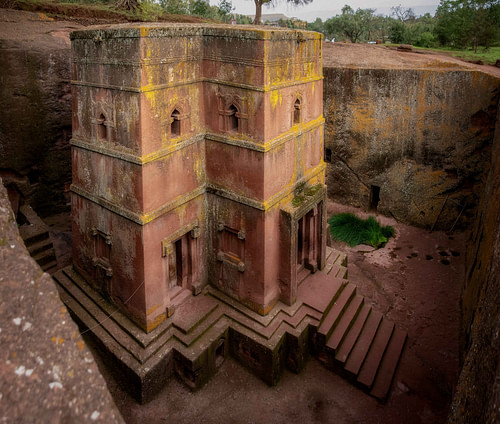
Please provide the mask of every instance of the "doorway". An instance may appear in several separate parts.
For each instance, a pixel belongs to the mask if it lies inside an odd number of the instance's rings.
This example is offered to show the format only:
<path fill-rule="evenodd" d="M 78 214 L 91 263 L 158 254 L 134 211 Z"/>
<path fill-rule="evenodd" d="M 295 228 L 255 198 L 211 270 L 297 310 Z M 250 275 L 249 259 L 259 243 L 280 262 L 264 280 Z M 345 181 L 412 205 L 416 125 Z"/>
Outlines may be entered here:
<path fill-rule="evenodd" d="M 190 289 L 192 284 L 193 274 L 193 263 L 191 255 L 192 251 L 191 247 L 192 240 L 188 232 L 179 239 L 174 242 L 171 251 L 168 256 L 168 267 L 169 271 L 168 276 L 169 280 L 168 285 L 171 299 L 178 295 L 183 289 Z"/>
<path fill-rule="evenodd" d="M 376 211 L 380 200 L 380 187 L 378 186 L 371 185 L 370 196 L 370 209 L 374 211 Z"/>
<path fill-rule="evenodd" d="M 297 283 L 300 284 L 309 274 L 317 271 L 318 267 L 318 255 L 320 254 L 321 236 L 321 226 L 322 204 L 320 203 L 302 217 L 297 222 L 297 256 L 296 260 L 297 266 L 296 270 L 297 274 Z"/>

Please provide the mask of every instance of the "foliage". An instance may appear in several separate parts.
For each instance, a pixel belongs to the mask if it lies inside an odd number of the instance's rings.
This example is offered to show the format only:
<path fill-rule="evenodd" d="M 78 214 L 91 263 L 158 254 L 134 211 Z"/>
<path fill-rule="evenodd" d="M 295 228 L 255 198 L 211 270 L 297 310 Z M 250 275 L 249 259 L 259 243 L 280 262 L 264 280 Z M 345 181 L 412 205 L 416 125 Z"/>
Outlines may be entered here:
<path fill-rule="evenodd" d="M 500 33 L 500 3 L 496 0 L 441 0 L 436 15 L 438 19 L 436 30 L 437 37 L 442 45 L 448 45 L 460 48 L 473 47 L 475 52 L 481 46 L 487 47 L 491 46 L 494 41 L 499 39 Z"/>
<path fill-rule="evenodd" d="M 370 35 L 374 28 L 375 17 L 374 14 L 374 9 L 362 9 L 358 8 L 355 12 L 349 5 L 345 5 L 342 9 L 342 14 L 329 19 L 324 24 L 326 31 L 330 34 L 337 34 L 345 37 L 355 44 L 363 38 L 370 38 Z"/>
<path fill-rule="evenodd" d="M 143 0 L 140 4 L 138 12 L 138 16 L 141 20 L 146 21 L 157 21 L 158 19 L 164 12 L 162 8 L 159 4 L 152 1 L 147 0 Z"/>
<path fill-rule="evenodd" d="M 392 226 L 381 226 L 372 215 L 366 220 L 361 219 L 350 213 L 341 213 L 332 216 L 328 221 L 330 225 L 330 230 L 333 237 L 337 240 L 343 241 L 352 247 L 361 244 L 366 244 L 378 248 L 384 246 L 390 237 L 394 237 L 395 231 Z"/>
<path fill-rule="evenodd" d="M 187 0 L 160 0 L 160 4 L 163 9 L 168 13 L 173 14 L 189 14 L 189 4 Z"/>
<path fill-rule="evenodd" d="M 399 20 L 393 20 L 390 29 L 390 38 L 393 43 L 402 44 L 400 43 L 410 44 L 414 44 L 418 46 L 429 47 L 433 46 L 435 43 L 435 36 L 433 35 L 435 27 L 435 19 L 428 14 L 415 19 L 408 23 L 404 23 Z"/>
<path fill-rule="evenodd" d="M 278 2 L 281 0 L 254 0 L 256 7 L 256 11 L 254 20 L 254 24 L 261 24 L 262 11 L 262 7 L 264 4 L 268 4 L 273 6 Z M 298 6 L 310 3 L 314 0 L 286 0 L 287 2 L 292 4 L 296 6 Z"/>

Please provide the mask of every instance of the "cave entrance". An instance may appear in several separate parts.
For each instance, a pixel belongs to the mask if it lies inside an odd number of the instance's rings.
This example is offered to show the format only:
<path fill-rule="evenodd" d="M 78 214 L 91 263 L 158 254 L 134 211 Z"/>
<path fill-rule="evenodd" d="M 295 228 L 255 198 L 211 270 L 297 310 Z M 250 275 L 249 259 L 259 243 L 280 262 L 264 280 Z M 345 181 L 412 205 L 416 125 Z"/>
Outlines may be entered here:
<path fill-rule="evenodd" d="M 370 198 L 370 209 L 373 210 L 377 210 L 378 205 L 380 200 L 380 188 L 379 186 L 371 185 Z"/>

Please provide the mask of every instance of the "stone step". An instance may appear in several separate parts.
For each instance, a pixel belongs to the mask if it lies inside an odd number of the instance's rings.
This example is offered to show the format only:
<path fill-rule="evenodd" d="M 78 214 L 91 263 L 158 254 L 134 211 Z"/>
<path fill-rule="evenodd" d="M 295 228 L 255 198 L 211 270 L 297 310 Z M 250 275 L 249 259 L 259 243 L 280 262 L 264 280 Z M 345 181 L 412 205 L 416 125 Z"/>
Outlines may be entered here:
<path fill-rule="evenodd" d="M 348 272 L 347 268 L 341 265 L 338 265 L 334 264 L 330 274 L 331 275 L 337 278 L 347 279 L 348 277 Z"/>
<path fill-rule="evenodd" d="M 310 275 L 311 271 L 305 268 L 302 268 L 297 275 L 297 283 L 298 285 L 302 284 L 309 275 Z"/>
<path fill-rule="evenodd" d="M 42 266 L 41 267 L 44 272 L 48 272 L 50 274 L 56 271 L 58 265 L 56 260 L 55 257 L 52 261 Z"/>
<path fill-rule="evenodd" d="M 298 298 L 302 300 L 303 303 L 323 314 L 327 313 L 340 294 L 343 287 L 347 284 L 347 280 L 331 277 L 326 275 L 322 272 L 318 272 L 311 275 L 298 287 Z"/>
<path fill-rule="evenodd" d="M 343 342 L 338 348 L 335 354 L 335 360 L 342 365 L 345 363 L 354 345 L 355 345 L 362 330 L 363 329 L 367 319 L 371 312 L 371 306 L 364 304 L 361 309 L 359 313 L 351 327 L 345 336 Z"/>
<path fill-rule="evenodd" d="M 347 266 L 347 254 L 339 251 L 327 246 L 326 251 L 326 260 L 327 264 L 329 262 L 334 264 L 338 264 L 343 266 Z"/>
<path fill-rule="evenodd" d="M 321 322 L 317 334 L 317 341 L 319 345 L 323 346 L 331 335 L 346 309 L 349 305 L 356 292 L 356 287 L 354 284 L 348 283 L 343 289 L 337 299 L 333 304 L 328 313 Z"/>
<path fill-rule="evenodd" d="M 40 267 L 42 267 L 50 263 L 51 262 L 56 261 L 55 253 L 53 249 L 54 248 L 47 250 L 41 252 L 34 256 L 33 257 Z"/>
<path fill-rule="evenodd" d="M 186 291 L 190 296 L 176 308 L 175 312 L 172 317 L 172 320 L 175 327 L 182 331 L 182 333 L 187 334 L 191 332 L 205 320 L 211 314 L 214 309 L 218 307 L 217 303 L 213 298 L 205 296 L 197 297 L 193 297 L 187 289 Z"/>
<path fill-rule="evenodd" d="M 173 306 L 174 310 L 178 308 L 181 305 L 188 299 L 192 297 L 192 292 L 189 290 L 180 288 L 180 289 L 171 300 L 171 306 Z"/>
<path fill-rule="evenodd" d="M 32 245 L 41 241 L 49 239 L 49 232 L 43 229 L 41 230 L 32 226 L 20 226 L 19 229 L 20 234 L 27 249 L 29 249 Z"/>
<path fill-rule="evenodd" d="M 364 304 L 364 298 L 360 295 L 356 295 L 351 301 L 345 311 L 335 328 L 328 339 L 326 344 L 328 348 L 335 352 L 340 345 L 343 341 L 349 330 L 350 330 L 359 314 Z"/>
<path fill-rule="evenodd" d="M 44 239 L 32 244 L 28 247 L 27 246 L 28 251 L 31 256 L 34 256 L 46 250 L 51 249 L 53 248 L 53 244 L 50 238 L 46 238 Z"/>
<path fill-rule="evenodd" d="M 388 345 L 394 329 L 394 323 L 384 318 L 381 323 L 358 375 L 357 382 L 364 387 L 370 389 L 374 381 L 382 359 Z"/>
<path fill-rule="evenodd" d="M 380 364 L 379 369 L 372 387 L 370 393 L 374 397 L 381 401 L 385 401 L 389 392 L 392 382 L 395 373 L 404 347 L 407 337 L 407 332 L 396 327 L 393 332 L 385 353 Z"/>
<path fill-rule="evenodd" d="M 353 375 L 357 376 L 370 348 L 379 326 L 382 320 L 382 314 L 376 311 L 372 310 L 359 336 L 357 341 L 349 355 L 344 368 L 348 372 Z"/>

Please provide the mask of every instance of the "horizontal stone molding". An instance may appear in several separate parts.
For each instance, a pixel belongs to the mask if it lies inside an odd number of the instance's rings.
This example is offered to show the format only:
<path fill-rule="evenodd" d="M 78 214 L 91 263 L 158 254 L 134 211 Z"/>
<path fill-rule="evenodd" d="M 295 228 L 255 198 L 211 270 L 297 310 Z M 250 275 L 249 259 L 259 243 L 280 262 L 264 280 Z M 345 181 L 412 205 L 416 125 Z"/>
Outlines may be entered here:
<path fill-rule="evenodd" d="M 182 205 L 204 194 L 206 190 L 205 186 L 201 186 L 190 192 L 179 196 L 172 201 L 165 204 L 159 208 L 143 214 L 130 210 L 126 208 L 100 196 L 95 195 L 73 184 L 72 183 L 71 190 L 73 193 L 101 206 L 102 207 L 112 212 L 140 225 L 144 225 Z"/>
<path fill-rule="evenodd" d="M 107 89 L 118 91 L 141 93 L 156 91 L 199 83 L 210 83 L 260 92 L 268 92 L 294 86 L 299 86 L 304 84 L 324 80 L 323 76 L 316 76 L 313 77 L 290 81 L 290 80 L 280 83 L 269 84 L 260 86 L 234 82 L 213 78 L 206 78 L 202 77 L 186 81 L 178 81 L 165 84 L 151 85 L 147 85 L 139 87 L 122 86 L 83 81 L 72 80 L 71 83 L 74 86 L 78 86 Z"/>
<path fill-rule="evenodd" d="M 296 185 L 304 183 L 326 170 L 326 164 L 322 162 L 322 163 L 308 172 L 308 173 L 298 180 L 290 184 L 280 191 L 266 200 L 262 201 L 257 199 L 247 197 L 236 193 L 227 188 L 210 183 L 207 183 L 206 188 L 208 193 L 214 194 L 219 196 L 245 205 L 262 211 L 266 211 L 270 209 L 286 197 L 292 193 Z"/>
<path fill-rule="evenodd" d="M 323 116 L 321 116 L 316 119 L 300 125 L 296 125 L 286 132 L 272 139 L 266 143 L 261 143 L 249 139 L 230 137 L 228 137 L 223 134 L 213 133 L 209 132 L 205 134 L 205 139 L 217 142 L 236 146 L 264 153 L 272 150 L 304 133 L 309 132 L 323 125 L 325 121 Z"/>
<path fill-rule="evenodd" d="M 210 183 L 205 184 L 190 192 L 179 196 L 172 201 L 167 203 L 159 208 L 143 214 L 133 211 L 100 196 L 95 195 L 82 188 L 72 184 L 70 189 L 73 193 L 82 197 L 114 213 L 132 221 L 140 225 L 144 225 L 180 206 L 208 192 L 214 194 L 259 210 L 266 211 L 274 206 L 291 193 L 296 185 L 309 180 L 322 172 L 326 169 L 326 165 L 323 161 L 321 164 L 311 170 L 300 179 L 289 185 L 265 201 L 258 200 L 235 193 L 229 189 Z"/>
<path fill-rule="evenodd" d="M 204 134 L 197 134 L 199 135 L 191 136 L 184 141 L 180 141 L 174 145 L 166 147 L 145 156 L 138 156 L 133 153 L 123 152 L 115 148 L 109 147 L 104 147 L 102 144 L 90 143 L 81 139 L 75 138 L 71 139 L 70 144 L 74 147 L 116 158 L 128 162 L 141 166 L 154 161 L 159 160 L 177 151 L 187 147 L 193 144 L 199 143 L 205 139 Z M 120 147 L 120 145 L 116 143 L 115 147 Z"/>

